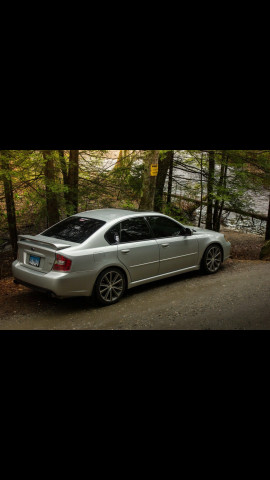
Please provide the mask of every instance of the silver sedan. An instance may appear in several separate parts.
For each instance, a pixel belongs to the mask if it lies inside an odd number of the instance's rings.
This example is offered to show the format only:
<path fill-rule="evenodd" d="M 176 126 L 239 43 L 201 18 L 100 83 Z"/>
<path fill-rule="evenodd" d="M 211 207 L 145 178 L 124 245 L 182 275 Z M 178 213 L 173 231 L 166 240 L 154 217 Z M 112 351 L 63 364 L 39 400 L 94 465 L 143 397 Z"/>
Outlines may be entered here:
<path fill-rule="evenodd" d="M 186 227 L 170 217 L 154 212 L 137 212 L 129 210 L 108 208 L 83 212 L 67 218 L 37 235 L 20 235 L 18 239 L 18 257 L 12 266 L 15 283 L 46 292 L 58 297 L 85 296 L 93 296 L 101 305 L 110 305 L 116 303 L 123 295 L 125 290 L 139 285 L 191 271 L 200 270 L 207 274 L 213 274 L 218 271 L 222 263 L 229 257 L 231 244 L 225 240 L 224 235 L 213 231 L 194 227 Z"/>

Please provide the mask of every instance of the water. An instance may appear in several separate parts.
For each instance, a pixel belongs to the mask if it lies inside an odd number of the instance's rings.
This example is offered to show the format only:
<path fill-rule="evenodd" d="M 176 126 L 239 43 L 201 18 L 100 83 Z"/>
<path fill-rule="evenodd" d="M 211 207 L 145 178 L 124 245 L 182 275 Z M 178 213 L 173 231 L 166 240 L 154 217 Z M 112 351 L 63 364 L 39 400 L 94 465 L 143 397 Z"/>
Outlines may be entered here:
<path fill-rule="evenodd" d="M 222 225 L 228 228 L 235 230 L 242 231 L 246 233 L 253 233 L 259 235 L 265 235 L 266 227 L 266 221 L 253 218 L 250 216 L 245 216 L 232 212 L 228 212 L 224 211 L 222 217 Z M 188 196 L 186 188 L 195 184 L 199 185 L 200 181 L 200 174 L 190 172 L 186 172 L 182 170 L 174 170 L 173 176 L 180 183 L 174 183 L 173 194 L 178 195 Z M 252 191 L 247 191 L 244 198 L 248 199 L 249 204 L 249 208 L 258 214 L 267 216 L 268 214 L 270 192 L 268 190 L 262 189 L 260 193 L 255 193 Z M 206 213 L 206 207 L 203 207 L 201 225 L 205 227 Z M 200 209 L 198 208 L 195 213 L 195 224 L 198 224 Z M 206 186 L 204 183 L 204 190 L 206 193 Z"/>
<path fill-rule="evenodd" d="M 223 211 L 222 224 L 228 228 L 241 231 L 248 233 L 252 233 L 260 235 L 265 235 L 266 225 L 266 221 L 262 221 L 254 218 L 237 214 L 233 212 L 229 212 Z M 174 182 L 172 193 L 176 195 L 188 195 L 186 188 L 189 185 L 200 184 L 200 172 L 196 173 L 184 171 L 185 170 L 175 169 L 173 173 L 174 179 L 178 181 L 179 183 Z M 245 197 L 249 197 L 249 207 L 259 214 L 268 216 L 269 196 L 270 191 L 263 190 L 259 193 L 255 193 L 251 191 L 246 192 Z M 103 168 L 105 164 L 106 170 L 111 170 L 117 161 L 119 150 L 110 150 L 108 155 L 107 161 L 103 160 Z M 183 160 L 190 160 L 190 155 L 183 150 L 179 158 Z M 205 226 L 206 209 L 204 206 L 202 213 L 202 218 L 201 225 Z M 199 216 L 199 208 L 196 212 L 195 223 L 198 224 Z M 204 190 L 206 193 L 206 186 L 204 182 Z M 191 169 L 193 167 L 189 164 Z M 199 164 L 196 165 L 198 169 Z"/>
<path fill-rule="evenodd" d="M 230 229 L 247 233 L 251 233 L 259 235 L 265 235 L 266 227 L 266 221 L 261 220 L 250 217 L 240 215 L 233 212 L 225 212 L 224 210 L 222 217 L 222 225 Z M 205 227 L 206 211 L 206 207 L 203 207 L 202 213 L 202 217 L 201 226 Z M 198 208 L 195 213 L 195 224 L 198 225 L 199 215 L 200 210 Z M 257 213 L 263 213 L 262 211 Z"/>

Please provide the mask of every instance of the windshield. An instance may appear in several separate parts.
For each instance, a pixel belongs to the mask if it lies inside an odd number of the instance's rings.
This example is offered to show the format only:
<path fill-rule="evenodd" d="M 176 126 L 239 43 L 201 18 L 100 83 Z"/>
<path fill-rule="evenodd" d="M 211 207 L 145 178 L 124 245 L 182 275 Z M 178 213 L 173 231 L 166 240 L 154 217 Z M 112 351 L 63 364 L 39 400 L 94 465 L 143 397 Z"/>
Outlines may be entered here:
<path fill-rule="evenodd" d="M 77 243 L 82 243 L 86 240 L 102 226 L 107 222 L 105 222 L 100 220 L 77 216 L 73 216 L 66 219 L 44 231 L 41 235 L 67 241 L 71 241 Z"/>

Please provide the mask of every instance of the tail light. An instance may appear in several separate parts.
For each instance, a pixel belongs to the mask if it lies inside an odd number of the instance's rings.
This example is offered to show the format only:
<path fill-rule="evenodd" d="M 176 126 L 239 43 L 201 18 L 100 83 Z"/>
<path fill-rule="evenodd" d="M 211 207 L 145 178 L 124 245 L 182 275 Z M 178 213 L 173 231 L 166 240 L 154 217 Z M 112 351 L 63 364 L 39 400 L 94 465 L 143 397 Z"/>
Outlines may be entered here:
<path fill-rule="evenodd" d="M 72 261 L 69 259 L 61 255 L 57 254 L 56 253 L 56 258 L 53 266 L 53 270 L 56 271 L 66 272 L 70 270 L 71 268 Z"/>

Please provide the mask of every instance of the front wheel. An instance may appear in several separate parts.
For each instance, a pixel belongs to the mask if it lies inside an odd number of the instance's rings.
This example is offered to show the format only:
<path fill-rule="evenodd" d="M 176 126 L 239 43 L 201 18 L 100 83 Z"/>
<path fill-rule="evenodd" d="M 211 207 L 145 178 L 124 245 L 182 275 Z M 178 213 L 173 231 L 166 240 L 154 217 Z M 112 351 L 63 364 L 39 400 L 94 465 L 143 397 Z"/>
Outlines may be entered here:
<path fill-rule="evenodd" d="M 205 252 L 204 256 L 202 260 L 202 264 L 201 267 L 203 272 L 207 274 L 212 274 L 216 273 L 219 269 L 222 263 L 222 250 L 220 246 L 218 245 L 210 245 Z"/>
<path fill-rule="evenodd" d="M 99 275 L 96 282 L 95 287 L 95 297 L 98 303 L 102 305 L 111 305 L 119 301 L 123 295 L 125 291 L 126 287 L 126 283 L 125 276 L 121 270 L 116 268 L 108 268 Z"/>

